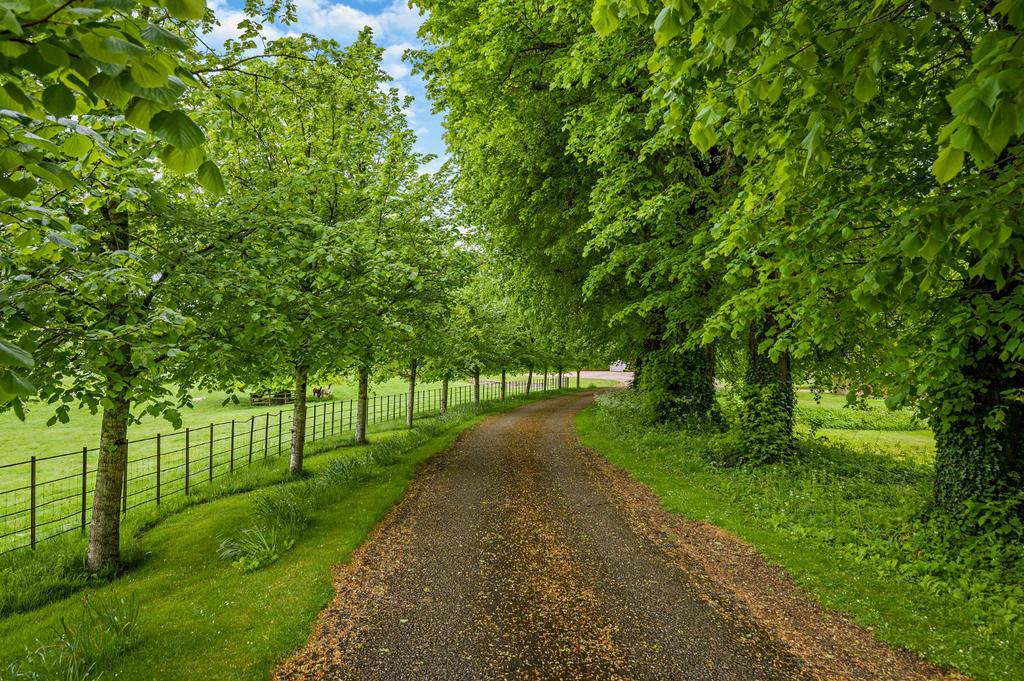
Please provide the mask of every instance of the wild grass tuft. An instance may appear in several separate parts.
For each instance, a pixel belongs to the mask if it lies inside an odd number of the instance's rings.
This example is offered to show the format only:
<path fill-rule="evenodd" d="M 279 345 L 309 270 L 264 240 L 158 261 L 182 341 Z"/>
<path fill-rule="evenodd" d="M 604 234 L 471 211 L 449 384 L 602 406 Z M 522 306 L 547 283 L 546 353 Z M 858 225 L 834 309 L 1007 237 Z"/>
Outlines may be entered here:
<path fill-rule="evenodd" d="M 368 479 L 383 469 L 399 462 L 405 454 L 427 441 L 474 416 L 481 411 L 471 406 L 463 406 L 448 412 L 445 416 L 424 421 L 413 429 L 383 439 L 370 445 L 359 454 L 336 458 L 319 474 L 301 481 L 274 487 L 255 497 L 251 515 L 251 524 L 222 538 L 218 552 L 223 559 L 230 560 L 243 572 L 250 572 L 270 565 L 293 546 L 310 521 L 313 510 L 325 504 L 344 483 Z"/>
<path fill-rule="evenodd" d="M 5 678 L 12 680 L 42 680 L 81 681 L 100 678 L 102 672 L 96 671 L 130 649 L 136 640 L 140 604 L 133 598 L 105 601 L 97 598 L 84 598 L 82 610 L 76 617 L 62 617 L 51 641 L 37 641 L 37 647 L 25 651 L 25 657 L 7 666 Z"/>

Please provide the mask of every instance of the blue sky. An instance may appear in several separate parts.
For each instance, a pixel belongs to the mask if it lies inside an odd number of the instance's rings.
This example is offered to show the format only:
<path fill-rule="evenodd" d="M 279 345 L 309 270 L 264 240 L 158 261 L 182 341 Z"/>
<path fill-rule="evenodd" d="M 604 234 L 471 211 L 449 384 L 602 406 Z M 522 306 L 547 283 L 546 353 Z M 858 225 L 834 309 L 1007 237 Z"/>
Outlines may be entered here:
<path fill-rule="evenodd" d="M 383 65 L 402 94 L 414 96 L 414 102 L 407 112 L 410 125 L 416 133 L 419 151 L 437 155 L 440 159 L 429 165 L 430 170 L 437 167 L 445 155 L 440 116 L 431 113 L 431 106 L 425 95 L 423 81 L 412 73 L 409 65 L 401 60 L 405 49 L 421 45 L 415 33 L 423 19 L 417 9 L 409 9 L 406 0 L 350 0 L 343 2 L 332 0 L 295 0 L 298 11 L 298 22 L 287 27 L 268 27 L 267 34 L 271 38 L 284 33 L 309 33 L 333 39 L 344 45 L 350 43 L 365 25 L 373 29 L 377 44 L 385 49 Z M 237 34 L 237 24 L 243 17 L 239 9 L 245 0 L 207 0 L 222 25 L 208 37 L 215 43 Z"/>

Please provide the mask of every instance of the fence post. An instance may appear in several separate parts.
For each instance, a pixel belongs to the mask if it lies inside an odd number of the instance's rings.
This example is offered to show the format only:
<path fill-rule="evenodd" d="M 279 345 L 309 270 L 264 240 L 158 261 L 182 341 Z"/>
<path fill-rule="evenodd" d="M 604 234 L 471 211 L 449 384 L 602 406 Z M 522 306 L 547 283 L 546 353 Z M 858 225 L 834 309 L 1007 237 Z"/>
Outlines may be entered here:
<path fill-rule="evenodd" d="M 88 453 L 88 447 L 84 445 L 82 453 L 82 474 L 81 497 L 81 530 L 84 535 L 86 528 L 87 500 L 87 483 L 88 463 L 87 459 Z"/>
<path fill-rule="evenodd" d="M 185 432 L 185 479 L 184 492 L 186 496 L 189 495 L 190 487 L 190 429 L 186 427 Z"/>
<path fill-rule="evenodd" d="M 269 448 L 269 411 L 265 415 L 264 443 L 264 460 L 267 460 L 268 456 Z"/>
<path fill-rule="evenodd" d="M 126 452 L 126 459 L 122 482 L 122 515 L 126 515 L 127 511 L 128 481 L 128 458 Z"/>
<path fill-rule="evenodd" d="M 253 445 L 253 441 L 254 423 L 255 415 L 252 415 L 250 419 L 249 441 L 248 454 L 248 463 L 251 467 L 252 461 Z"/>
<path fill-rule="evenodd" d="M 232 417 L 231 424 L 230 440 L 229 457 L 229 469 L 233 474 L 234 466 L 234 459 L 235 437 L 235 421 Z"/>
<path fill-rule="evenodd" d="M 209 459 L 208 472 L 208 480 L 212 483 L 214 476 L 214 425 L 212 422 L 209 427 L 209 451 L 208 455 Z"/>
<path fill-rule="evenodd" d="M 278 427 L 278 456 L 281 452 L 283 447 L 283 412 L 279 410 Z"/>
<path fill-rule="evenodd" d="M 331 436 L 333 437 L 335 433 L 336 415 L 336 402 L 332 400 L 331 405 Z"/>
<path fill-rule="evenodd" d="M 313 404 L 312 427 L 312 442 L 316 442 L 316 426 L 317 404 L 315 403 Z"/>
<path fill-rule="evenodd" d="M 35 550 L 36 544 L 36 486 L 37 470 L 36 457 L 32 455 L 30 466 L 30 547 Z"/>
<path fill-rule="evenodd" d="M 159 506 L 161 502 L 161 436 L 158 432 L 156 436 L 156 504 Z M 84 512 L 83 514 L 83 522 L 84 520 Z"/>

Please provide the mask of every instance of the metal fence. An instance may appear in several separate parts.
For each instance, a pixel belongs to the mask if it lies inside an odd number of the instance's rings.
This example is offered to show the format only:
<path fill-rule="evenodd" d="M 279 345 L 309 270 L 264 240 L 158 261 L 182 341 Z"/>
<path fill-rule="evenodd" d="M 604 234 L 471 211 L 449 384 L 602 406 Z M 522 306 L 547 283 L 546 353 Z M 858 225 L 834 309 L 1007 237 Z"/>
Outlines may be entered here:
<path fill-rule="evenodd" d="M 128 462 L 122 493 L 122 514 L 143 505 L 157 505 L 171 497 L 190 494 L 198 486 L 210 483 L 235 471 L 289 452 L 292 427 L 292 408 L 256 414 L 247 419 L 226 421 L 133 440 L 128 442 Z M 74 452 L 38 457 L 0 466 L 0 475 L 21 481 L 0 491 L 0 555 L 26 548 L 35 548 L 39 542 L 73 532 L 86 533 L 90 523 L 98 448 L 85 447 Z M 359 402 L 352 400 L 312 402 L 308 404 L 305 441 L 313 443 L 354 431 Z M 406 417 L 408 392 L 368 397 L 366 421 L 369 425 L 400 420 Z M 414 416 L 436 415 L 440 412 L 441 388 L 415 391 Z M 449 386 L 448 408 L 469 403 L 474 399 L 474 385 Z M 501 383 L 480 382 L 480 401 L 501 400 Z M 527 381 L 507 381 L 505 394 L 509 397 L 527 393 Z M 556 377 L 546 382 L 534 381 L 529 389 L 534 393 L 558 388 Z M 569 387 L 569 377 L 563 377 L 561 387 Z"/>

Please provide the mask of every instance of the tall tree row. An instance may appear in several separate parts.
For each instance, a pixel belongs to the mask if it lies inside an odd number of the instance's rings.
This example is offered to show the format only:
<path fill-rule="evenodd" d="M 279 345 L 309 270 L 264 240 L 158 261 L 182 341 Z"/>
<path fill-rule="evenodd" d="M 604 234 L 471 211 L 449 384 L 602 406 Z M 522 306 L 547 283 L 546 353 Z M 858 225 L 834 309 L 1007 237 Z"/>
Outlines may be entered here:
<path fill-rule="evenodd" d="M 714 418 L 714 379 L 723 357 L 743 359 L 729 377 L 742 398 L 743 457 L 771 462 L 793 450 L 794 381 L 884 393 L 892 406 L 911 404 L 930 420 L 937 442 L 935 501 L 948 508 L 1022 488 L 1024 453 L 1015 435 L 1024 423 L 1024 320 L 1021 135 L 1024 130 L 1022 9 L 1016 2 L 867 3 L 673 2 L 562 0 L 416 2 L 430 13 L 421 33 L 427 44 L 418 63 L 438 104 L 447 110 L 447 140 L 462 170 L 459 193 L 485 231 L 489 249 L 505 260 L 518 258 L 580 293 L 608 327 L 607 338 L 634 363 L 662 418 Z"/>
<path fill-rule="evenodd" d="M 365 387 L 360 432 L 365 433 L 365 388 L 371 371 L 400 354 L 414 358 L 413 341 L 444 321 L 465 270 L 444 174 L 421 173 L 426 157 L 416 153 L 401 97 L 381 68 L 381 51 L 366 30 L 348 47 L 306 36 L 259 42 L 260 20 L 288 20 L 288 3 L 250 2 L 241 37 L 214 54 L 195 39 L 210 19 L 204 0 L 92 3 L 86 9 L 62 2 L 12 3 L 0 9 L 0 125 L 11 141 L 0 153 L 0 269 L 0 405 L 22 414 L 25 407 L 52 410 L 51 423 L 68 421 L 77 407 L 102 413 L 88 560 L 96 570 L 119 562 L 121 500 L 131 425 L 145 415 L 165 417 L 177 425 L 196 388 L 294 388 L 296 399 L 289 469 L 302 473 L 307 383 L 352 372 Z"/>

